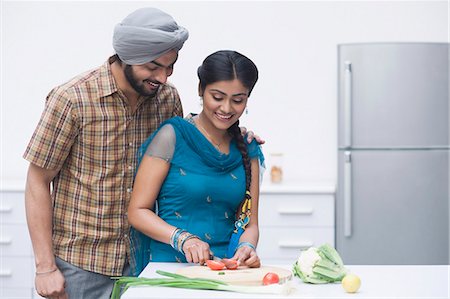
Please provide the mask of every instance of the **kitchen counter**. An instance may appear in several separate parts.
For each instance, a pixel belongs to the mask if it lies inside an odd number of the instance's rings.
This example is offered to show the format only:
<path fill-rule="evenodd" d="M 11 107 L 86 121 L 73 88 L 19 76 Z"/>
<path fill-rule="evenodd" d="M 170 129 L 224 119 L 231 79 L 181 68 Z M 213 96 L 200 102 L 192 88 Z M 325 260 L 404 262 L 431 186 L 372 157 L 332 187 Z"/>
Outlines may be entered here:
<path fill-rule="evenodd" d="M 296 289 L 289 296 L 277 295 L 245 294 L 231 292 L 183 289 L 162 287 L 134 287 L 129 289 L 123 294 L 122 299 L 128 299 L 137 298 L 141 299 L 150 298 L 262 298 L 450 298 L 450 265 L 438 265 L 426 266 L 420 265 L 396 266 L 388 265 L 384 266 L 348 265 L 346 269 L 360 277 L 362 282 L 360 290 L 353 294 L 346 293 L 340 283 L 319 285 L 305 284 L 298 277 L 293 277 L 293 284 Z M 158 269 L 171 272 L 175 272 L 178 268 L 187 266 L 190 264 L 168 263 L 150 263 L 139 276 L 144 277 L 160 277 L 154 271 Z M 277 265 L 290 270 L 291 265 Z"/>

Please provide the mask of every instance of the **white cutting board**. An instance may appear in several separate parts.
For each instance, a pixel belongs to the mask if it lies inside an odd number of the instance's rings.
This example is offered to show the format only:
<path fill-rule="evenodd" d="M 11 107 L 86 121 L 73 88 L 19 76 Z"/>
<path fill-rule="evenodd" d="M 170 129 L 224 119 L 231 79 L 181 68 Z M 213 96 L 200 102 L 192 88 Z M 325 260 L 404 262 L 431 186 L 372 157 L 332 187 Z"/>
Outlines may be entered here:
<path fill-rule="evenodd" d="M 282 268 L 270 266 L 263 266 L 259 268 L 254 268 L 240 267 L 235 270 L 212 270 L 206 266 L 189 266 L 178 269 L 176 273 L 191 278 L 204 278 L 217 280 L 236 285 L 262 285 L 263 277 L 270 272 L 276 273 L 280 279 L 280 284 L 292 279 L 292 271 Z"/>

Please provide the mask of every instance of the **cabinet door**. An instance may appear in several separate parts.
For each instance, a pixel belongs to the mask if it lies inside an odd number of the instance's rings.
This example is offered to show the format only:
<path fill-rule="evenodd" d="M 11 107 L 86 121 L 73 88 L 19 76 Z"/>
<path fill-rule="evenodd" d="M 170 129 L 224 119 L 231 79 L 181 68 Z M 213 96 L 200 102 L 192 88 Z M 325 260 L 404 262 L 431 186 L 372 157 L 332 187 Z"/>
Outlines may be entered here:
<path fill-rule="evenodd" d="M 0 298 L 5 299 L 15 298 L 19 299 L 30 299 L 34 298 L 33 296 L 32 289 L 30 288 L 17 288 L 3 287 L 3 284 L 0 290 Z M 41 297 L 35 297 L 38 298 L 43 298 Z"/>
<path fill-rule="evenodd" d="M 1 256 L 0 267 L 0 286 L 8 286 L 8 288 L 17 288 L 24 289 L 26 288 L 30 290 L 34 287 L 33 274 L 32 257 L 21 257 Z"/>
<path fill-rule="evenodd" d="M 32 257 L 32 248 L 27 227 L 25 224 L 1 224 L 0 231 L 0 251 L 2 256 L 19 256 Z"/>
<path fill-rule="evenodd" d="M 22 224 L 26 224 L 25 208 L 24 201 L 24 192 L 8 192 L 2 191 L 0 198 L 0 220 L 2 224 L 5 223 L 16 224 L 20 223 Z"/>
<path fill-rule="evenodd" d="M 334 247 L 334 230 L 332 227 L 326 228 L 310 228 L 294 227 L 296 228 L 284 227 L 265 227 L 260 229 L 260 238 L 258 246 L 258 254 L 263 261 L 272 260 L 285 260 L 292 263 L 299 257 L 300 251 L 311 246 L 319 246 L 325 243 L 328 243 Z"/>
<path fill-rule="evenodd" d="M 334 199 L 332 195 L 321 194 L 317 195 L 289 194 L 261 194 L 259 201 L 259 222 L 261 227 L 272 227 L 276 226 L 289 227 L 295 227 L 299 226 L 306 227 L 314 227 L 319 226 L 326 227 L 330 227 L 334 226 Z"/>

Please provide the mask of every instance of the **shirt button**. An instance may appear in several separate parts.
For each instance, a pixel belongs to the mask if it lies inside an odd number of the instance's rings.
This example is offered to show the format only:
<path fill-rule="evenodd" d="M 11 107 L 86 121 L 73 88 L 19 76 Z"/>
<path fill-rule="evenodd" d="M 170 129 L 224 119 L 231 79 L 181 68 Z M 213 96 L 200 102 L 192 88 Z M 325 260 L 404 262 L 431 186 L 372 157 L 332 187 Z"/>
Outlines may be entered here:
<path fill-rule="evenodd" d="M 132 192 L 132 188 L 127 188 L 127 192 L 130 193 Z"/>
<path fill-rule="evenodd" d="M 124 238 L 127 238 L 129 236 L 126 234 L 124 234 Z"/>
<path fill-rule="evenodd" d="M 131 143 L 130 141 L 129 146 L 132 147 L 133 145 L 132 141 Z"/>
<path fill-rule="evenodd" d="M 129 170 L 132 170 L 133 167 L 130 165 L 128 167 Z"/>

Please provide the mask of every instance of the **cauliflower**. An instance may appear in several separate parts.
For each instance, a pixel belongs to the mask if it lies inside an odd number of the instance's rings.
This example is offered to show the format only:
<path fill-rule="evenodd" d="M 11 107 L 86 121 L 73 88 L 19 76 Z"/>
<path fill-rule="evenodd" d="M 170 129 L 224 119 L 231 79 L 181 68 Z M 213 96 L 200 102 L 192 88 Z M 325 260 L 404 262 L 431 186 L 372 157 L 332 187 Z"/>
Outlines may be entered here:
<path fill-rule="evenodd" d="M 317 252 L 317 248 L 313 247 L 309 247 L 306 251 L 303 251 L 298 259 L 298 264 L 300 268 L 301 271 L 308 276 L 313 275 L 313 267 L 315 266 L 316 262 L 320 260 L 321 258 L 319 254 Z"/>
<path fill-rule="evenodd" d="M 341 281 L 347 272 L 344 266 L 341 258 L 335 249 L 327 243 L 317 248 L 315 247 L 311 247 L 301 252 L 298 259 L 293 266 L 293 273 L 304 281 L 304 282 L 317 284 Z"/>

